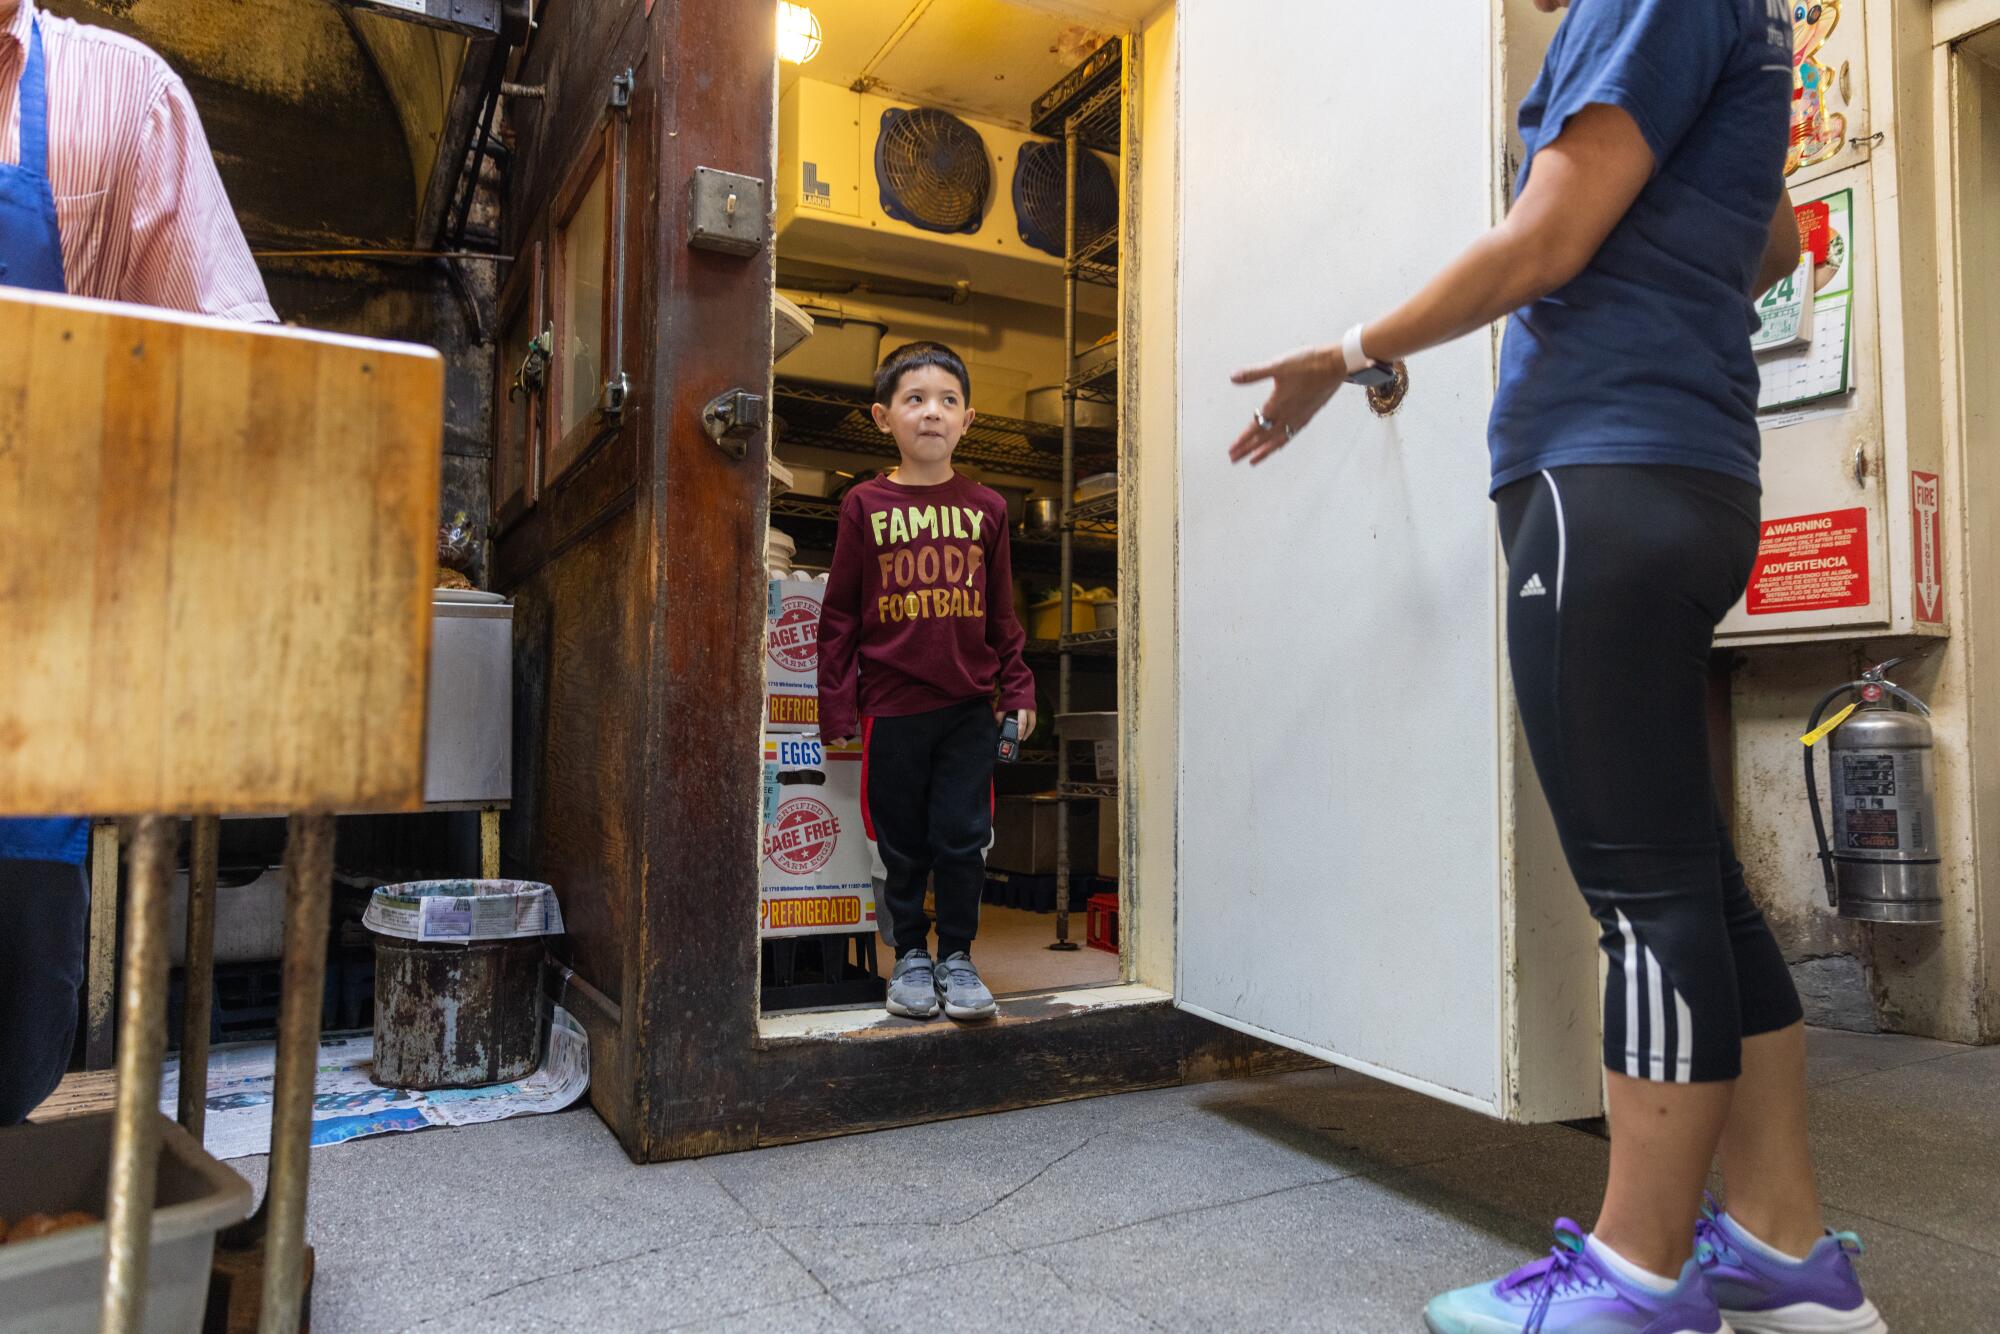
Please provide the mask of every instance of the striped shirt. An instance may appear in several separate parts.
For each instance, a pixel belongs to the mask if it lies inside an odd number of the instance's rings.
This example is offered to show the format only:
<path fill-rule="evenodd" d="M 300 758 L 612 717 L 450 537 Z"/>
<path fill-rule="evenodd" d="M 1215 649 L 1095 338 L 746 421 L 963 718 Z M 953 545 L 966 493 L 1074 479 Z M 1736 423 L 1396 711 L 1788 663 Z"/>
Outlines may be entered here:
<path fill-rule="evenodd" d="M 54 191 L 67 288 L 75 295 L 143 304 L 246 321 L 276 321 L 263 282 L 226 196 L 192 100 L 183 83 L 159 56 L 134 40 L 50 14 L 40 15 L 48 101 L 48 168 Z M 34 0 L 24 0 L 0 37 L 0 162 L 19 163 L 19 87 L 36 13 Z"/>

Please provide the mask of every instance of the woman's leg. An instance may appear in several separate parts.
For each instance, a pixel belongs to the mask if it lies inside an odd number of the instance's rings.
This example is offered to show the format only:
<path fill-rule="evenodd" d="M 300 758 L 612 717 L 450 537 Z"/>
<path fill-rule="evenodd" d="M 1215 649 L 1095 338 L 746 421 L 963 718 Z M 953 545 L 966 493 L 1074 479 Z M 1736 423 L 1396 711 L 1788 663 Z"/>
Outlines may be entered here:
<path fill-rule="evenodd" d="M 1573 873 L 1599 923 L 1609 965 L 1604 1012 L 1613 1161 L 1596 1238 L 1642 1269 L 1671 1278 L 1691 1255 L 1695 1219 L 1738 1076 L 1742 1027 L 1729 895 L 1725 892 L 1709 777 L 1705 722 L 1707 662 L 1714 625 L 1739 595 L 1757 532 L 1754 491 L 1726 479 L 1642 466 L 1561 469 L 1502 493 L 1500 510 L 1514 587 L 1509 616 L 1510 659 L 1523 725 Z"/>
<path fill-rule="evenodd" d="M 1750 1233 L 1780 1251 L 1799 1258 L 1807 1255 L 1825 1234 L 1807 1139 L 1804 1023 L 1795 1022 L 1783 1029 L 1746 1038 L 1743 1044 L 1743 1069 L 1720 1141 L 1720 1160 L 1730 1216 Z"/>
<path fill-rule="evenodd" d="M 1783 955 L 1749 892 L 1718 802 L 1715 820 L 1724 905 L 1743 1020 L 1742 1070 L 1719 1147 L 1729 1211 L 1738 1224 L 1780 1251 L 1803 1257 L 1824 1234 L 1807 1135 L 1803 1010 Z"/>
<path fill-rule="evenodd" d="M 1676 1084 L 1607 1073 L 1607 1119 L 1610 1123 L 1611 1157 L 1607 1187 L 1593 1235 L 1637 1266 L 1667 1278 L 1678 1274 L 1691 1254 L 1694 1228 L 1716 1148 L 1730 1110 L 1734 1085 L 1728 1082 Z"/>
<path fill-rule="evenodd" d="M 1802 1010 L 1783 955 L 1748 890 L 1718 803 L 1714 821 L 1723 901 L 1743 1025 L 1741 1073 L 1732 1086 L 1694 1085 L 1693 1090 L 1732 1087 L 1717 1144 L 1732 1218 L 1753 1234 L 1785 1253 L 1803 1257 L 1824 1234 L 1807 1138 Z M 1705 1181 L 1710 1161 L 1674 1163 L 1655 1181 L 1656 1165 L 1668 1163 L 1680 1148 L 1696 1154 L 1701 1138 L 1646 1146 L 1646 1127 L 1661 1119 L 1699 1126 L 1715 1113 L 1705 1100 L 1688 1107 L 1666 1107 L 1657 1095 L 1673 1098 L 1677 1088 L 1613 1074 L 1607 1080 L 1612 1119 L 1627 1128 L 1622 1144 L 1614 1137 L 1612 1181 L 1597 1231 L 1609 1245 L 1631 1256 L 1676 1238 L 1654 1236 L 1648 1201 L 1676 1188 L 1685 1191 L 1695 1172 Z M 1700 1193 L 1673 1208 L 1699 1207 Z"/>

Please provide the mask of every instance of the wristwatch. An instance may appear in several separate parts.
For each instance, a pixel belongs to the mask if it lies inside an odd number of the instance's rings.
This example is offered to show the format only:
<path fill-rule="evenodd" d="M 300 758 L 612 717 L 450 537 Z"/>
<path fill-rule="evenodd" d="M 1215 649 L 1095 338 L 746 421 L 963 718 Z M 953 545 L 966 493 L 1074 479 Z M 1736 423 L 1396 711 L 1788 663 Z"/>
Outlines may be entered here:
<path fill-rule="evenodd" d="M 1397 375 L 1393 366 L 1369 358 L 1362 347 L 1363 325 L 1358 323 L 1347 331 L 1342 341 L 1342 354 L 1347 382 L 1367 388 L 1383 387 L 1394 382 Z"/>

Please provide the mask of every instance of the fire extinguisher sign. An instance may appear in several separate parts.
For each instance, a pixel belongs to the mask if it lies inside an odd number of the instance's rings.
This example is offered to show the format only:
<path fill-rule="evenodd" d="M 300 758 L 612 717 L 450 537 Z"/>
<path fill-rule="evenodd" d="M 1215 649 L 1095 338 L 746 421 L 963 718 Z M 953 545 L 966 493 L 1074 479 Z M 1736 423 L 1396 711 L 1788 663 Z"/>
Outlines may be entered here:
<path fill-rule="evenodd" d="M 1747 593 L 1746 610 L 1751 615 L 1769 615 L 1867 606 L 1871 600 L 1866 508 L 1857 508 L 1768 520 L 1762 524 L 1760 546 Z"/>
<path fill-rule="evenodd" d="M 1913 609 L 1916 621 L 1929 624 L 1941 624 L 1944 618 L 1942 596 L 1939 479 L 1936 474 L 1912 471 L 1912 527 L 1914 551 L 1913 575 L 1914 585 Z"/>

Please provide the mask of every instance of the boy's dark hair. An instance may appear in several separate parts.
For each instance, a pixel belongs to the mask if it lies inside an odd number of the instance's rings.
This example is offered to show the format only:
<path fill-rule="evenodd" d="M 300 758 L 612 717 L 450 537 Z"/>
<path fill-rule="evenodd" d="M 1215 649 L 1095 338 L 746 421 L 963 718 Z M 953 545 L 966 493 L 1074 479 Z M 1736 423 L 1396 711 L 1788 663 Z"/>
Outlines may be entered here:
<path fill-rule="evenodd" d="M 932 341 L 917 341 L 898 346 L 886 356 L 876 374 L 874 386 L 874 402 L 886 406 L 892 401 L 903 376 L 912 371 L 926 367 L 938 367 L 954 375 L 960 382 L 966 402 L 970 403 L 970 376 L 965 364 L 958 354 L 944 344 Z"/>

